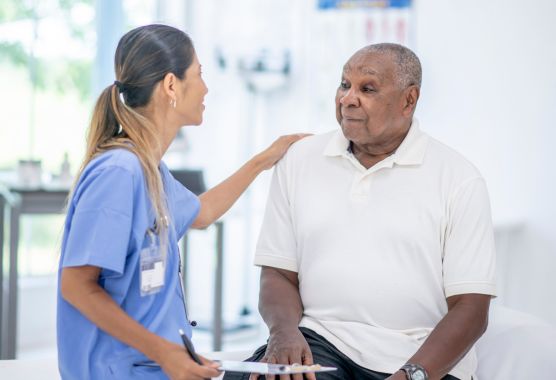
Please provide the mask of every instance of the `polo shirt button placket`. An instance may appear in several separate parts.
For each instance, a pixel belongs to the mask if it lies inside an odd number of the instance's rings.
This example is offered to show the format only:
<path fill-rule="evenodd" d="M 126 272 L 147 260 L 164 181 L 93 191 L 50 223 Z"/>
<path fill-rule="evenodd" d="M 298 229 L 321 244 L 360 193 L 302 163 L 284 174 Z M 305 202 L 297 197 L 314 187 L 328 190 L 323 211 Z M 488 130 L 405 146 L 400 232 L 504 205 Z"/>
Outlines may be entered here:
<path fill-rule="evenodd" d="M 370 177 L 368 173 L 357 173 L 353 181 L 351 189 L 351 197 L 357 199 L 362 200 L 368 197 L 369 193 L 370 184 Z"/>

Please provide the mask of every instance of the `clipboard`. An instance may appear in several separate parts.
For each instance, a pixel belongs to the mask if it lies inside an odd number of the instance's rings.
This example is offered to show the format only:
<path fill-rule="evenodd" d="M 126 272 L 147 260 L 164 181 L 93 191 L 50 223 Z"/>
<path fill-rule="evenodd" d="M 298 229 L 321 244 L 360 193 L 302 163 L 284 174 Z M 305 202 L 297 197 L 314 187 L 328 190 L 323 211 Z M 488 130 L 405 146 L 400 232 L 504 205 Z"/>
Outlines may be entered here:
<path fill-rule="evenodd" d="M 337 370 L 337 367 L 325 367 L 318 364 L 311 365 L 291 364 L 272 364 L 257 362 L 225 361 L 217 361 L 220 365 L 217 370 L 232 372 L 255 373 L 262 374 L 279 375 L 316 372 L 328 372 Z"/>

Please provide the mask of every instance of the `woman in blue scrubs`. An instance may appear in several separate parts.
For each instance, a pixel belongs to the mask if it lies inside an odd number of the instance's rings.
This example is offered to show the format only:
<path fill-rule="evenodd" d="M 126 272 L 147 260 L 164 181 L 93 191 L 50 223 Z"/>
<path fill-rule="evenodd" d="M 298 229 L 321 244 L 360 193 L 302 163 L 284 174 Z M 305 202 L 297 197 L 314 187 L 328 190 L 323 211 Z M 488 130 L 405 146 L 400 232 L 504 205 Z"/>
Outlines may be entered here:
<path fill-rule="evenodd" d="M 272 167 L 283 155 L 290 145 L 304 135 L 283 136 L 216 187 L 197 197 L 173 178 L 161 158 L 182 125 L 201 125 L 207 88 L 201 76 L 201 69 L 190 38 L 180 30 L 164 25 L 149 25 L 134 29 L 120 39 L 115 56 L 116 81 L 102 92 L 96 104 L 89 131 L 85 159 L 70 198 L 64 232 L 59 273 L 57 325 L 59 366 L 62 379 L 200 379 L 218 376 L 215 364 L 203 358 L 203 365 L 196 364 L 186 352 L 180 338 L 179 328 L 191 338 L 191 328 L 187 319 L 179 270 L 178 241 L 189 228 L 203 228 L 214 222 L 227 211 L 259 173 Z"/>

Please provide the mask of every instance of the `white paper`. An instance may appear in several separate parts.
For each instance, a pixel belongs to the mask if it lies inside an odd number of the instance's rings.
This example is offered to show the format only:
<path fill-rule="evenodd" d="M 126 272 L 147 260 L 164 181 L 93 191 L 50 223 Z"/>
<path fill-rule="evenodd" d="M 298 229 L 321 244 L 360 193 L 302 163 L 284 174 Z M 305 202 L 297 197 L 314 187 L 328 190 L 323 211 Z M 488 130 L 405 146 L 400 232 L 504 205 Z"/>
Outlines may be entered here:
<path fill-rule="evenodd" d="M 271 364 L 256 362 L 226 361 L 219 361 L 220 365 L 218 369 L 223 371 L 248 373 L 271 374 L 275 375 L 286 374 L 304 373 L 333 371 L 338 368 L 333 367 L 324 367 L 316 365 L 310 366 L 295 366 L 287 364 Z"/>

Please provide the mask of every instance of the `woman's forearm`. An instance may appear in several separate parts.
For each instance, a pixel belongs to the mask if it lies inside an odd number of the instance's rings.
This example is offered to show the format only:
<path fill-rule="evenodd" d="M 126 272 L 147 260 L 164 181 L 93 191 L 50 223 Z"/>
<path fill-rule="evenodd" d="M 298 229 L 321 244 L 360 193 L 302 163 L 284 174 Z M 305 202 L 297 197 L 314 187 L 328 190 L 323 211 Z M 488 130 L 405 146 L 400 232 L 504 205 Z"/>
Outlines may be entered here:
<path fill-rule="evenodd" d="M 259 156 L 255 156 L 228 178 L 216 186 L 202 194 L 199 197 L 201 204 L 200 212 L 192 226 L 194 228 L 205 228 L 219 219 L 222 215 L 228 211 L 241 195 L 254 180 L 265 168 Z"/>
<path fill-rule="evenodd" d="M 62 284 L 61 288 L 63 298 L 78 310 L 93 323 L 108 334 L 141 352 L 154 361 L 159 362 L 163 354 L 171 343 L 152 333 L 124 312 L 122 308 L 95 282 L 101 269 L 91 266 L 64 268 L 61 277 Z"/>

